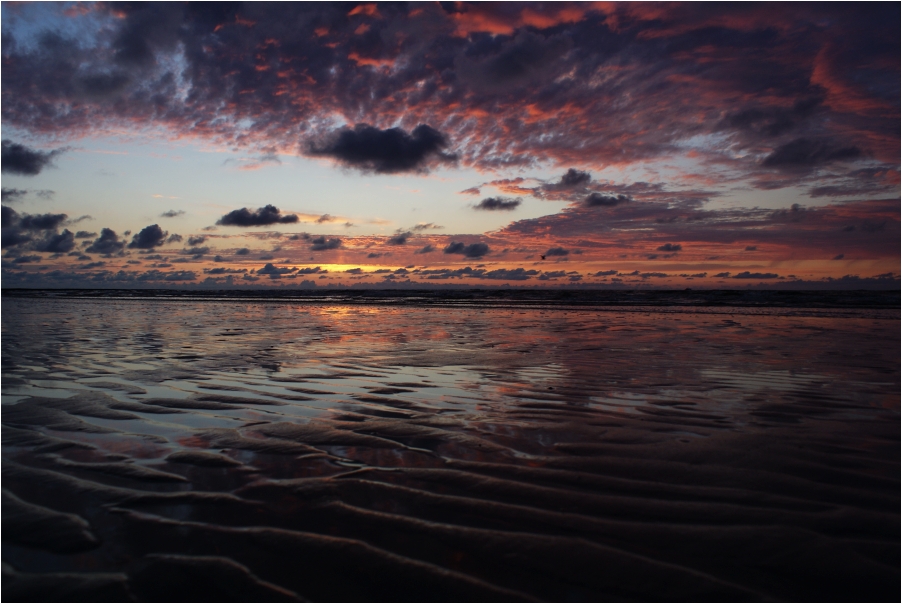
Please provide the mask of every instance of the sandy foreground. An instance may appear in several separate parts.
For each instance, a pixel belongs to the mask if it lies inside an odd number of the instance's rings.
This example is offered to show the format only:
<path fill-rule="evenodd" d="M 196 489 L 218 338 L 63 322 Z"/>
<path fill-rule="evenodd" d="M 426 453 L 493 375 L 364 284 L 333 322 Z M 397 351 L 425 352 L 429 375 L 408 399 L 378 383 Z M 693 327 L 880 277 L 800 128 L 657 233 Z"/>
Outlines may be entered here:
<path fill-rule="evenodd" d="M 166 300 L 4 299 L 2 315 L 3 599 L 7 601 L 376 600 L 896 600 L 900 582 L 900 313 L 896 310 L 699 308 L 437 307 Z"/>

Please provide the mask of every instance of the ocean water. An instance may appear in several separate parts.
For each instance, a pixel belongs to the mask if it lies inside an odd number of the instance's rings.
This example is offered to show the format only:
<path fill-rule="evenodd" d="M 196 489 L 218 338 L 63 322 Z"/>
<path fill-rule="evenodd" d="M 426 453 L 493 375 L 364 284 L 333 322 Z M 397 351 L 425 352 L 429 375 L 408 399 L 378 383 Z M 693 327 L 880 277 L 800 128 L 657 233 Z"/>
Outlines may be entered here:
<path fill-rule="evenodd" d="M 900 294 L 723 292 L 617 293 L 456 292 L 289 294 L 144 292 L 5 292 L 2 304 L 3 600 L 393 600 L 896 600 L 900 582 Z"/>

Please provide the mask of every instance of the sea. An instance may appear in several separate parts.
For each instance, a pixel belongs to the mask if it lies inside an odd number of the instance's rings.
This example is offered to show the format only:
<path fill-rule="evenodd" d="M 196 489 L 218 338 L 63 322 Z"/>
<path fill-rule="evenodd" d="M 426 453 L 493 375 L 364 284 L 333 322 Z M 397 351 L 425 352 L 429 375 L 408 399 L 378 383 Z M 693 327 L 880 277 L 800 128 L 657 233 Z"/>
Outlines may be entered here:
<path fill-rule="evenodd" d="M 450 291 L 328 291 L 2 290 L 2 597 L 4 601 L 673 601 L 897 601 L 900 591 L 900 292 L 462 290 Z"/>

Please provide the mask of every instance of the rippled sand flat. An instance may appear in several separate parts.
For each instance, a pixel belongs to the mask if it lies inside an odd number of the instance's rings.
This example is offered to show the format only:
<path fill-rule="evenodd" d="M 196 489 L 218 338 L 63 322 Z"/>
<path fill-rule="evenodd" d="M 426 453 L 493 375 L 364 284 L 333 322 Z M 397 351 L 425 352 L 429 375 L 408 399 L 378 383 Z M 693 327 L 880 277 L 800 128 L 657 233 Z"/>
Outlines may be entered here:
<path fill-rule="evenodd" d="M 343 304 L 341 299 L 313 301 L 4 298 L 2 311 L 3 600 L 428 600 L 896 600 L 900 582 L 900 329 L 898 309 L 866 309 L 530 305 L 524 304 Z"/>

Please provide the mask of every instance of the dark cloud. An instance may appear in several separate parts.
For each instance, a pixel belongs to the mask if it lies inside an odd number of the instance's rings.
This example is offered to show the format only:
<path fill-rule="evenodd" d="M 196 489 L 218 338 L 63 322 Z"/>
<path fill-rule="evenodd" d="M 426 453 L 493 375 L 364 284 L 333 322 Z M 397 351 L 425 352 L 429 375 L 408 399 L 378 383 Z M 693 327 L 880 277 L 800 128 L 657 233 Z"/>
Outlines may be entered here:
<path fill-rule="evenodd" d="M 195 246 L 202 245 L 206 240 L 206 236 L 190 236 L 187 241 L 188 246 Z"/>
<path fill-rule="evenodd" d="M 262 268 L 257 270 L 257 273 L 267 275 L 272 279 L 279 279 L 283 275 L 289 274 L 295 271 L 297 269 L 290 269 L 286 267 L 275 267 L 272 263 L 268 263 Z"/>
<path fill-rule="evenodd" d="M 26 190 L 22 190 L 13 188 L 9 188 L 3 187 L 0 191 L 0 197 L 2 197 L 2 202 L 14 202 L 18 201 L 29 192 Z"/>
<path fill-rule="evenodd" d="M 564 277 L 567 275 L 566 271 L 545 271 L 537 278 L 542 281 L 549 280 L 553 280 Z"/>
<path fill-rule="evenodd" d="M 60 233 L 49 234 L 42 240 L 35 242 L 35 249 L 39 251 L 53 253 L 66 253 L 71 251 L 75 246 L 75 236 L 67 228 Z"/>
<path fill-rule="evenodd" d="M 545 256 L 559 256 L 561 257 L 569 255 L 570 251 L 561 247 L 554 247 L 546 251 Z"/>
<path fill-rule="evenodd" d="M 540 273 L 536 270 L 529 270 L 520 268 L 514 269 L 497 269 L 489 271 L 475 271 L 471 276 L 482 279 L 503 280 L 511 280 L 518 281 L 527 280 Z"/>
<path fill-rule="evenodd" d="M 311 240 L 311 251 L 321 251 L 338 249 L 341 245 L 341 240 L 338 238 L 333 238 L 327 239 L 324 237 L 319 237 Z"/>
<path fill-rule="evenodd" d="M 572 37 L 559 35 L 547 37 L 536 33 L 525 31 L 497 48 L 485 47 L 483 51 L 475 53 L 459 58 L 457 62 L 458 71 L 466 82 L 478 90 L 487 92 L 508 91 L 513 87 L 525 86 L 543 79 L 554 74 L 561 68 L 560 59 L 572 45 Z"/>
<path fill-rule="evenodd" d="M 321 143 L 310 143 L 307 150 L 311 155 L 332 157 L 344 165 L 368 172 L 383 173 L 419 172 L 427 170 L 434 163 L 454 161 L 457 156 L 443 152 L 448 143 L 444 135 L 427 125 L 421 123 L 410 134 L 399 128 L 392 128 L 381 130 L 367 124 L 358 124 L 353 128 L 342 128 L 330 135 L 326 141 Z"/>
<path fill-rule="evenodd" d="M 490 197 L 484 199 L 473 207 L 478 210 L 499 211 L 497 210 L 506 211 L 514 210 L 523 203 L 521 198 Z"/>
<path fill-rule="evenodd" d="M 151 249 L 165 244 L 168 232 L 162 230 L 159 225 L 155 224 L 144 228 L 138 233 L 133 236 L 132 240 L 127 246 L 132 249 Z"/>
<path fill-rule="evenodd" d="M 186 248 L 182 250 L 182 253 L 189 255 L 191 255 L 195 260 L 209 253 L 211 248 L 205 246 L 201 247 L 195 246 L 196 247 Z"/>
<path fill-rule="evenodd" d="M 0 223 L 4 229 L 5 228 L 14 227 L 18 225 L 19 218 L 19 214 L 14 210 L 8 206 L 0 206 L 2 209 L 2 214 L 0 214 Z"/>
<path fill-rule="evenodd" d="M 0 221 L 2 225 L 2 249 L 23 246 L 39 251 L 47 251 L 53 253 L 65 253 L 74 248 L 74 235 L 66 229 L 63 233 L 58 233 L 57 229 L 66 222 L 67 215 L 63 214 L 20 214 L 8 206 L 2 206 L 2 217 Z"/>
<path fill-rule="evenodd" d="M 809 168 L 837 161 L 857 159 L 863 155 L 861 150 L 855 146 L 840 147 L 821 141 L 810 140 L 805 138 L 800 138 L 780 146 L 764 159 L 762 165 L 766 167 L 785 168 Z"/>
<path fill-rule="evenodd" d="M 656 248 L 657 251 L 668 252 L 678 252 L 682 250 L 682 245 L 678 244 L 666 243 Z"/>
<path fill-rule="evenodd" d="M 415 254 L 424 254 L 431 253 L 436 251 L 436 248 L 431 244 L 429 244 L 420 249 L 415 251 Z"/>
<path fill-rule="evenodd" d="M 25 255 L 16 257 L 13 261 L 15 263 L 30 263 L 42 261 L 42 257 L 38 255 Z"/>
<path fill-rule="evenodd" d="M 298 223 L 299 219 L 295 214 L 282 215 L 277 207 L 270 204 L 256 210 L 252 211 L 247 208 L 243 208 L 230 212 L 217 221 L 216 225 L 245 227 L 262 226 L 266 226 L 276 224 Z"/>
<path fill-rule="evenodd" d="M 584 205 L 588 207 L 611 207 L 632 201 L 632 200 L 629 196 L 621 194 L 617 195 L 604 194 L 597 192 L 593 192 L 584 199 Z"/>
<path fill-rule="evenodd" d="M 247 248 L 240 248 L 236 250 L 235 254 L 241 256 L 250 254 L 250 250 Z"/>
<path fill-rule="evenodd" d="M 449 245 L 444 248 L 443 252 L 446 254 L 460 254 L 470 258 L 478 258 L 484 256 L 490 251 L 488 245 L 484 243 L 474 243 L 468 245 L 462 242 L 456 242 L 452 241 Z"/>
<path fill-rule="evenodd" d="M 87 239 L 94 238 L 97 236 L 97 232 L 79 231 L 75 234 L 75 239 Z"/>
<path fill-rule="evenodd" d="M 45 167 L 51 166 L 54 158 L 66 149 L 59 149 L 47 152 L 32 150 L 25 146 L 3 138 L 2 143 L 2 158 L 0 158 L 0 170 L 5 173 L 28 176 L 38 175 Z"/>
<path fill-rule="evenodd" d="M 775 273 L 761 273 L 757 272 L 753 273 L 748 271 L 744 271 L 732 276 L 733 279 L 774 279 L 779 278 L 779 275 Z M 729 276 L 729 273 L 723 273 L 716 276 Z"/>
<path fill-rule="evenodd" d="M 406 231 L 402 232 L 398 232 L 393 236 L 386 241 L 386 245 L 404 245 L 408 242 L 406 241 L 414 234 L 410 231 Z"/>
<path fill-rule="evenodd" d="M 65 222 L 67 217 L 65 214 L 46 214 L 36 215 L 22 214 L 19 220 L 18 226 L 23 229 L 32 231 L 45 230 L 55 230 Z"/>
<path fill-rule="evenodd" d="M 559 181 L 543 184 L 540 189 L 550 192 L 564 192 L 583 189 L 591 183 L 592 178 L 590 173 L 572 168 L 569 168 L 566 173 L 562 175 Z"/>
<path fill-rule="evenodd" d="M 180 216 L 185 214 L 185 211 L 181 210 L 169 210 L 164 212 L 159 216 L 167 218 L 172 218 Z"/>
<path fill-rule="evenodd" d="M 100 235 L 85 251 L 89 253 L 96 253 L 106 255 L 122 252 L 125 246 L 125 242 L 120 241 L 117 234 L 112 230 L 108 228 L 103 228 Z"/>
<path fill-rule="evenodd" d="M 72 15 L 66 31 L 18 37 L 15 26 L 4 31 L 4 123 L 36 133 L 91 131 L 153 118 L 162 127 L 255 148 L 247 154 L 267 160 L 279 149 L 313 137 L 316 148 L 349 165 L 388 171 L 424 168 L 430 162 L 390 162 L 354 137 L 347 149 L 338 147 L 337 135 L 317 138 L 336 117 L 368 121 L 379 134 L 396 127 L 405 136 L 417 124 L 432 124 L 456 143 L 461 162 L 486 168 L 552 161 L 565 166 L 581 160 L 610 164 L 671 155 L 682 141 L 714 133 L 725 142 L 711 151 L 735 165 L 747 164 L 777 136 L 818 138 L 847 134 L 845 146 L 874 149 L 895 166 L 898 149 L 898 42 L 893 5 L 783 5 L 775 12 L 766 5 L 717 5 L 701 10 L 691 5 L 574 4 L 461 5 L 453 15 L 430 3 L 413 10 L 380 4 L 377 18 L 348 17 L 348 7 L 330 3 L 212 5 L 135 3 L 98 5 L 83 16 Z M 102 22 L 104 35 L 69 37 L 68 31 L 78 32 Z M 753 152 L 737 159 L 736 150 Z"/>
<path fill-rule="evenodd" d="M 166 241 L 167 245 L 169 243 L 179 243 L 183 241 L 183 237 L 180 234 L 174 233 L 167 237 Z"/>
<path fill-rule="evenodd" d="M 788 109 L 780 107 L 750 107 L 728 115 L 721 125 L 721 129 L 734 129 L 754 133 L 766 137 L 776 137 L 798 128 L 800 124 L 815 113 L 822 106 L 823 98 L 819 96 L 813 96 L 795 102 L 792 107 Z"/>

